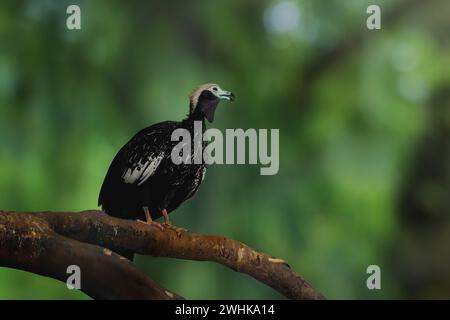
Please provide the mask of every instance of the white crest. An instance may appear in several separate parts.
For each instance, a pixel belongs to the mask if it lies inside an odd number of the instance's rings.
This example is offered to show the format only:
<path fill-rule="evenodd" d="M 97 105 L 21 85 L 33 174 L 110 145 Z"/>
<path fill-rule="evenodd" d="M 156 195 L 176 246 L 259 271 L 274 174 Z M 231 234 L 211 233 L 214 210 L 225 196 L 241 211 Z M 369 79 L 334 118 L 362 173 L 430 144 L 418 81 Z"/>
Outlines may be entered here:
<path fill-rule="evenodd" d="M 201 93 L 205 90 L 207 90 L 213 87 L 221 88 L 216 84 L 212 83 L 207 83 L 202 85 L 201 85 L 194 90 L 189 97 L 190 103 L 190 113 L 192 113 L 192 112 L 196 106 Z"/>

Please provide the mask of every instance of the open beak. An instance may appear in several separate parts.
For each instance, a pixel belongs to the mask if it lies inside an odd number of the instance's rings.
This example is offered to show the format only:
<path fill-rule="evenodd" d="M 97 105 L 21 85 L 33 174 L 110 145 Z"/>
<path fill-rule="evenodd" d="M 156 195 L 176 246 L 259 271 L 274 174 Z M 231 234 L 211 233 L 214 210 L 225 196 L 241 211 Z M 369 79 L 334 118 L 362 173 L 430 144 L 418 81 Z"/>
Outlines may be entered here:
<path fill-rule="evenodd" d="M 222 100 L 234 101 L 235 97 L 235 96 L 232 92 L 226 91 L 220 91 L 218 97 Z"/>

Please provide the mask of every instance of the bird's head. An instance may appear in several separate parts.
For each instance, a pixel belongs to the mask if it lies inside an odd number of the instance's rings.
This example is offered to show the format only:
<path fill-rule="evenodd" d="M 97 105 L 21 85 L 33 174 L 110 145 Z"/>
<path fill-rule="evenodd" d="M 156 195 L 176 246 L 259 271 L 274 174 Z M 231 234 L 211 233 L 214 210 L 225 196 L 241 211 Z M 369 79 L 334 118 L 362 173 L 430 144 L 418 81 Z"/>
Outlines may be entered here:
<path fill-rule="evenodd" d="M 210 123 L 214 120 L 214 116 L 215 110 L 220 100 L 226 100 L 233 101 L 235 97 L 233 93 L 221 89 L 219 85 L 211 83 L 207 83 L 209 84 L 204 84 L 195 89 L 189 97 L 190 103 L 190 115 L 199 115 L 207 118 Z"/>

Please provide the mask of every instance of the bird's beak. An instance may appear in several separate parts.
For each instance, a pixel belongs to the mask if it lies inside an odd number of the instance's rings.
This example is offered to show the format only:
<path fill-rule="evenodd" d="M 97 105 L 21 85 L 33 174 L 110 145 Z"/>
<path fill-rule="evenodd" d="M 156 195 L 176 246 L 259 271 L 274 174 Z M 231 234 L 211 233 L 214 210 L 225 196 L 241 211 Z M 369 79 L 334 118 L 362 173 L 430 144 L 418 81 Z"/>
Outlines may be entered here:
<path fill-rule="evenodd" d="M 218 94 L 219 99 L 223 100 L 234 101 L 235 97 L 235 96 L 232 92 L 228 91 L 221 90 Z"/>

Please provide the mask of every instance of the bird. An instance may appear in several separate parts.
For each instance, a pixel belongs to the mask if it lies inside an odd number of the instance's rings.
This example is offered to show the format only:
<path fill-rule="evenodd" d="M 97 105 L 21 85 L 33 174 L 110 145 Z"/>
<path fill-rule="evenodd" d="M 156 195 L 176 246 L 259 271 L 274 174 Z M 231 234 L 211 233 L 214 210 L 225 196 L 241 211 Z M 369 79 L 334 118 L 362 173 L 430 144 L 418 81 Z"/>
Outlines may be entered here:
<path fill-rule="evenodd" d="M 168 215 L 177 208 L 185 201 L 193 197 L 204 179 L 208 165 L 203 160 L 201 164 L 185 163 L 175 164 L 171 157 L 172 150 L 179 141 L 172 141 L 171 137 L 173 132 L 178 129 L 185 129 L 189 131 L 191 139 L 195 140 L 194 123 L 201 120 L 203 134 L 205 130 L 205 119 L 212 124 L 216 109 L 221 100 L 234 101 L 235 96 L 232 92 L 224 90 L 218 85 L 214 83 L 206 83 L 197 87 L 189 96 L 189 113 L 183 121 L 165 121 L 154 124 L 139 131 L 117 152 L 110 165 L 102 184 L 99 195 L 98 204 L 106 214 L 117 218 L 137 220 L 144 223 L 154 225 L 160 229 L 173 228 L 179 233 L 186 230 L 174 226 L 171 222 Z M 132 261 L 135 253 L 125 250 L 116 250 L 116 252 Z M 164 224 L 154 221 L 160 217 L 164 217 Z M 194 143 L 191 143 L 191 157 L 194 153 Z M 206 146 L 207 142 L 202 141 L 202 149 Z"/>

